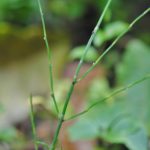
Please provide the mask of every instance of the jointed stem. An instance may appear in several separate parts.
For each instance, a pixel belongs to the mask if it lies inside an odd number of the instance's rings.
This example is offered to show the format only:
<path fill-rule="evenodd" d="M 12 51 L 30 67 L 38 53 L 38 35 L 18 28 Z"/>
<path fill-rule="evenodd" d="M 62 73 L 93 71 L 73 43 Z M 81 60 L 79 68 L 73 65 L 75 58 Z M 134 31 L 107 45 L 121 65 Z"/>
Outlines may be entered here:
<path fill-rule="evenodd" d="M 68 93 L 66 98 L 62 113 L 58 123 L 58 126 L 57 126 L 53 141 L 52 142 L 50 149 L 51 150 L 55 150 L 56 146 L 59 133 L 64 120 L 65 114 L 67 110 L 67 107 L 69 103 L 70 99 L 74 89 L 74 87 L 77 82 L 77 78 L 79 73 L 85 57 L 89 49 L 89 47 L 90 47 L 97 32 L 106 12 L 107 11 L 110 4 L 112 0 L 108 0 L 106 5 L 102 13 L 102 14 L 99 19 L 97 24 L 96 25 L 90 38 L 85 48 L 84 53 L 76 69 L 74 77 Z"/>
<path fill-rule="evenodd" d="M 102 99 L 99 100 L 99 99 L 94 103 L 88 107 L 88 108 L 81 112 L 75 115 L 74 115 L 71 117 L 65 120 L 66 121 L 71 120 L 77 118 L 82 115 L 83 115 L 88 112 L 95 106 L 98 104 L 99 104 L 107 100 L 120 93 L 130 88 L 131 88 L 136 85 L 150 78 L 150 74 L 147 75 L 140 79 L 135 81 L 132 83 L 131 83 L 128 85 L 124 87 L 120 88 L 116 90 L 106 97 Z"/>
<path fill-rule="evenodd" d="M 73 81 L 71 85 L 66 99 L 65 102 L 63 109 L 62 114 L 59 119 L 58 126 L 57 126 L 55 134 L 51 145 L 50 150 L 55 150 L 56 146 L 59 133 L 62 125 L 64 121 L 65 114 L 67 109 L 68 104 L 72 94 L 76 81 Z"/>
<path fill-rule="evenodd" d="M 97 32 L 99 28 L 106 13 L 112 0 L 108 0 L 106 5 L 97 23 L 92 33 L 90 38 L 89 39 L 84 51 L 84 52 L 80 61 L 78 65 L 76 70 L 76 74 L 75 78 L 77 78 L 78 74 L 79 74 L 80 70 L 85 58 L 90 46 L 91 46 L 92 43 L 94 38 L 95 37 Z"/>
<path fill-rule="evenodd" d="M 134 26 L 137 22 L 138 21 L 150 11 L 150 8 L 147 9 L 139 16 L 132 22 L 131 23 L 127 28 L 127 29 L 120 34 L 112 43 L 98 58 L 93 64 L 82 76 L 79 80 L 79 81 L 85 78 L 95 67 L 102 59 L 111 49 L 126 33 Z"/>
<path fill-rule="evenodd" d="M 51 58 L 51 52 L 48 42 L 47 36 L 45 23 L 42 9 L 41 5 L 40 0 L 36 0 L 38 1 L 38 4 L 40 12 L 42 24 L 43 30 L 43 37 L 44 35 L 43 39 L 44 39 L 47 50 L 49 65 L 49 72 L 50 78 L 49 76 L 50 82 L 51 96 L 55 106 L 55 107 L 58 115 L 59 113 L 59 111 L 55 96 L 54 92 L 53 77 L 52 69 Z"/>
<path fill-rule="evenodd" d="M 62 111 L 61 114 L 59 114 L 59 119 L 55 134 L 51 145 L 50 144 L 49 150 L 55 150 L 56 148 L 58 138 L 60 131 L 61 128 L 64 121 L 64 119 L 71 96 L 73 92 L 75 84 L 80 80 L 84 78 L 98 63 L 106 54 L 118 41 L 122 36 L 132 28 L 132 26 L 146 14 L 150 11 L 150 8 L 145 11 L 131 23 L 127 29 L 116 38 L 116 39 L 106 50 L 95 62 L 83 76 L 78 80 L 78 75 L 80 71 L 82 65 L 84 61 L 85 57 L 87 53 L 100 26 L 108 8 L 112 0 L 108 0 L 106 5 L 99 19 L 97 24 L 94 29 L 90 38 L 85 48 L 84 52 L 80 61 L 76 69 L 75 74 L 67 95 L 66 98 L 64 106 Z M 49 63 L 50 82 L 51 94 L 52 98 L 56 108 L 57 113 L 59 113 L 59 110 L 55 99 L 53 84 L 52 67 L 51 63 L 51 59 L 50 50 L 47 38 L 46 29 L 43 14 L 40 2 L 40 0 L 37 0 L 39 5 L 39 8 L 41 16 L 42 23 L 43 29 L 44 39 L 47 50 Z M 104 100 L 109 98 L 118 93 L 126 89 L 131 87 L 136 84 L 144 80 L 145 80 L 145 78 L 132 84 L 126 87 L 116 91 L 106 98 Z M 77 116 L 78 116 L 87 112 L 97 104 L 100 102 L 97 102 L 92 105 L 87 109 L 79 114 L 77 114 L 74 118 Z"/>

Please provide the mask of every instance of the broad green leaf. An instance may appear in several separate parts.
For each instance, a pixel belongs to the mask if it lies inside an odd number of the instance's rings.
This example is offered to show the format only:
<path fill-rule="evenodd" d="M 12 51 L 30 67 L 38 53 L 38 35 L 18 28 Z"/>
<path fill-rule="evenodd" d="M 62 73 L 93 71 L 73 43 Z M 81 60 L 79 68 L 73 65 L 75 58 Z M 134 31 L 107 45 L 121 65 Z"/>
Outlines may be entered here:
<path fill-rule="evenodd" d="M 144 129 L 133 120 L 135 119 L 129 116 L 127 117 L 122 116 L 122 118 L 117 119 L 119 120 L 113 120 L 116 122 L 112 122 L 112 123 L 110 127 L 107 131 L 107 133 L 102 137 L 105 139 L 111 142 L 116 143 L 123 143 L 132 150 L 147 150 L 148 139 L 146 133 Z"/>
<path fill-rule="evenodd" d="M 70 59 L 75 60 L 76 59 L 80 59 L 82 56 L 84 52 L 85 46 L 80 46 L 75 48 L 71 51 L 70 55 Z M 98 56 L 98 52 L 92 47 L 90 47 L 87 54 L 85 58 L 85 61 L 91 62 L 92 61 L 96 60 L 96 59 Z"/>
<path fill-rule="evenodd" d="M 83 115 L 80 121 L 79 121 L 70 128 L 69 130 L 71 137 L 71 139 L 75 140 L 80 139 L 89 139 L 94 138 L 99 136 L 100 132 L 102 133 L 105 132 L 108 126 L 108 122 L 110 123 L 113 119 L 112 117 L 110 120 L 110 114 L 114 114 L 116 117 L 117 113 L 112 108 L 112 104 L 114 103 L 111 103 L 113 100 L 109 103 L 109 110 L 106 103 L 102 103 L 98 105 L 84 116 L 83 118 Z M 88 92 L 88 97 L 89 105 L 94 102 L 101 99 L 106 96 L 106 95 L 109 90 L 108 84 L 106 80 L 102 79 L 104 80 L 95 80 L 92 84 Z M 104 93 L 102 92 L 105 91 Z M 76 132 L 79 131 L 81 132 Z"/>
<path fill-rule="evenodd" d="M 89 103 L 93 103 L 93 100 L 96 100 L 100 98 L 100 97 L 104 97 L 108 95 L 110 91 L 108 90 L 110 90 L 109 87 L 108 83 L 106 79 L 97 79 L 93 80 L 93 81 L 90 86 L 89 90 L 87 94 L 87 97 L 90 98 L 89 101 Z"/>
<path fill-rule="evenodd" d="M 136 40 L 135 40 L 131 42 L 130 42 L 127 47 L 127 50 L 123 59 L 123 61 L 118 67 L 117 72 L 118 80 L 118 84 L 125 84 L 129 83 L 146 75 L 146 74 L 150 74 L 150 52 L 150 48 L 140 41 Z M 150 102 L 150 91 L 149 93 L 150 85 L 150 80 L 148 80 L 144 82 L 129 90 L 124 98 L 125 100 L 125 109 L 129 109 L 127 110 L 133 114 L 136 119 L 136 121 L 139 121 L 144 127 L 148 132 L 150 135 L 150 108 L 149 110 Z"/>
<path fill-rule="evenodd" d="M 91 110 L 82 118 L 75 124 L 70 128 L 70 133 L 71 137 L 75 140 L 83 138 L 87 140 L 87 137 L 96 138 L 100 137 L 100 138 L 113 143 L 120 143 L 124 144 L 131 150 L 148 150 L 147 145 L 148 139 L 148 135 L 150 135 L 150 111 L 149 107 L 150 105 L 150 94 L 149 90 L 150 88 L 150 80 L 148 80 L 142 83 L 141 83 L 110 99 L 104 102 L 100 103 Z M 150 65 L 150 54 L 149 47 L 140 41 L 136 40 L 132 40 L 128 45 L 121 63 L 118 66 L 116 76 L 117 74 L 117 80 L 119 85 L 123 86 L 135 81 L 150 73 L 149 67 Z M 101 93 L 99 99 L 98 96 L 94 97 L 93 91 L 89 89 L 88 99 L 91 101 L 97 101 L 102 99 Z M 97 90 L 95 90 L 95 95 L 98 95 L 98 89 L 102 90 L 100 87 L 96 86 Z M 102 84 L 105 90 L 106 85 Z"/>
<path fill-rule="evenodd" d="M 131 149 L 132 150 L 139 150 L 143 149 L 141 150 L 146 150 L 148 149 L 147 144 L 148 146 L 148 138 L 145 131 L 141 128 L 142 129 L 137 130 L 136 132 L 129 135 L 128 136 L 125 140 L 124 138 L 124 141 L 125 145 Z"/>
<path fill-rule="evenodd" d="M 117 69 L 118 79 L 118 83 L 123 85 L 127 83 L 129 83 L 138 79 L 144 76 L 145 74 L 150 73 L 150 47 L 149 47 L 142 42 L 138 40 L 134 40 L 130 42 L 129 42 L 126 49 L 127 49 L 125 53 L 123 58 L 123 62 L 118 65 Z"/>
<path fill-rule="evenodd" d="M 70 128 L 69 131 L 69 132 L 71 136 L 71 140 L 78 140 L 85 139 L 87 140 L 92 139 L 96 137 L 98 137 L 99 131 L 98 133 L 98 129 L 93 122 L 92 124 L 91 121 L 92 120 L 85 118 L 84 117 L 82 121 L 77 123 Z"/>

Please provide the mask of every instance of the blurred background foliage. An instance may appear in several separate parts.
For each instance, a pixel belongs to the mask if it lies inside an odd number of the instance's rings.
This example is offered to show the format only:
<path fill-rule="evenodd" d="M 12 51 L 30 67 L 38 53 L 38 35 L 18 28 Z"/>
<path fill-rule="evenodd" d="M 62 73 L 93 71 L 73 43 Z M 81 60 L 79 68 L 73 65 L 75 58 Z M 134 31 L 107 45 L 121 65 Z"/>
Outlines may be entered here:
<path fill-rule="evenodd" d="M 49 105 L 48 66 L 44 43 L 42 39 L 42 33 L 40 17 L 36 0 L 0 0 L 0 101 L 0 149 L 29 150 L 33 149 L 31 128 L 29 118 L 29 107 L 27 101 L 29 93 L 33 93 L 34 97 L 37 131 L 39 138 L 48 142 L 52 137 L 56 123 L 56 114 L 52 102 Z M 100 104 L 87 114 L 77 121 L 74 125 L 69 128 L 69 136 L 67 129 L 70 124 L 66 124 L 60 136 L 63 146 L 65 150 L 109 150 L 148 150 L 150 133 L 149 106 L 150 94 L 149 96 L 150 82 L 146 81 L 109 100 Z M 82 55 L 86 43 L 106 3 L 106 0 L 41 0 L 44 11 L 48 35 L 48 39 L 52 48 L 54 68 L 55 86 L 56 95 L 60 108 L 62 108 L 64 99 L 76 66 L 78 61 Z M 66 117 L 68 117 L 75 113 L 79 112 L 86 106 L 88 106 L 94 102 L 103 98 L 120 86 L 124 86 L 149 73 L 150 59 L 149 48 L 150 42 L 150 14 L 148 14 L 123 38 L 119 42 L 86 79 L 79 84 L 75 90 L 69 110 Z M 105 17 L 102 26 L 99 30 L 87 55 L 81 73 L 85 72 L 90 65 L 127 26 L 131 21 L 150 5 L 150 1 L 136 0 L 114 0 Z M 78 140 L 84 140 L 88 138 L 91 142 L 71 142 Z"/>
<path fill-rule="evenodd" d="M 34 14 L 36 10 L 37 6 L 36 8 L 36 2 L 34 1 L 28 0 L 24 1 L 20 0 L 10 0 L 4 1 L 6 0 L 1 0 L 0 5 L 0 21 L 6 22 L 14 24 L 22 24 L 29 23 L 32 19 L 32 23 L 33 22 L 32 18 L 34 18 Z"/>

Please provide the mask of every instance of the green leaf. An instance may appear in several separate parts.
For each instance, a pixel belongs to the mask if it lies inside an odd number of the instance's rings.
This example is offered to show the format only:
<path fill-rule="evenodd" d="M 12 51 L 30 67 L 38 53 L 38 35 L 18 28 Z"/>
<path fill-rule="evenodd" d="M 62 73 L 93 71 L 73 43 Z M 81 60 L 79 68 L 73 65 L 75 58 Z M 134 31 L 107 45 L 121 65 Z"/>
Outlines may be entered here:
<path fill-rule="evenodd" d="M 111 124 L 111 126 L 107 131 L 107 132 L 103 138 L 111 142 L 116 143 L 123 143 L 132 150 L 147 150 L 148 139 L 146 133 L 144 129 L 133 120 L 135 119 L 129 116 L 123 117 L 118 120 L 119 121 L 115 120 L 114 125 Z"/>
<path fill-rule="evenodd" d="M 105 33 L 101 30 L 99 30 L 96 35 L 93 42 L 95 46 L 99 47 L 106 41 L 106 37 Z"/>
<path fill-rule="evenodd" d="M 75 48 L 71 51 L 70 56 L 70 58 L 71 60 L 80 59 L 82 56 L 84 52 L 85 46 L 80 46 Z M 88 52 L 85 58 L 85 61 L 90 62 L 96 60 L 96 59 L 98 56 L 98 52 L 92 47 L 90 47 Z"/>
<path fill-rule="evenodd" d="M 102 105 L 98 105 L 92 110 L 86 114 L 85 115 L 84 117 L 70 128 L 69 131 L 70 135 L 72 140 L 85 139 L 89 139 L 94 138 L 99 136 L 100 132 L 104 132 L 106 128 L 108 121 L 112 122 L 111 121 L 109 113 L 111 114 L 113 113 L 111 109 L 107 110 L 106 107 L 107 105 L 104 103 L 100 104 Z M 89 105 L 99 99 L 102 99 L 107 93 L 109 89 L 108 84 L 106 80 L 102 79 L 103 80 L 95 80 L 90 87 L 89 91 L 87 92 L 88 94 Z M 105 91 L 104 93 L 102 92 Z M 78 132 L 79 131 L 81 132 Z"/>
<path fill-rule="evenodd" d="M 121 94 L 107 101 L 100 103 L 91 110 L 82 118 L 69 129 L 69 132 L 73 140 L 82 139 L 93 138 L 97 138 L 99 137 L 104 140 L 113 143 L 120 143 L 124 144 L 131 150 L 147 150 L 148 140 L 148 135 L 150 135 L 150 108 L 149 110 L 150 102 L 149 98 L 150 96 L 149 88 L 150 90 L 150 79 L 144 82 L 135 86 Z M 150 73 L 149 67 L 150 65 L 150 54 L 149 47 L 140 41 L 136 40 L 132 40 L 128 45 L 125 52 L 122 62 L 118 66 L 116 76 L 117 74 L 117 80 L 119 85 L 126 85 L 137 80 Z M 100 93 L 101 88 L 95 84 L 95 92 L 96 97 L 92 96 L 94 91 L 90 89 L 88 94 L 88 98 L 91 105 L 91 101 L 97 101 L 103 98 Z M 102 84 L 104 89 L 109 91 L 109 89 L 105 89 L 106 85 Z M 99 93 L 99 98 L 97 97 Z M 94 88 L 92 85 L 91 88 Z"/>
<path fill-rule="evenodd" d="M 94 124 L 91 123 L 91 120 L 87 119 L 88 118 L 83 118 L 83 119 L 82 121 L 77 123 L 70 128 L 69 131 L 69 132 L 71 136 L 71 140 L 78 140 L 85 139 L 87 140 L 92 139 L 96 137 L 98 137 L 98 131 Z M 79 131 L 81 132 L 78 132 Z"/>
<path fill-rule="evenodd" d="M 136 80 L 142 77 L 146 74 L 150 73 L 150 68 L 149 70 L 150 62 L 150 47 L 149 47 L 142 42 L 138 40 L 134 40 L 130 42 L 129 42 L 126 49 L 127 49 L 125 53 L 123 58 L 123 62 L 118 65 L 117 69 L 118 83 L 121 84 L 126 84 Z"/>
<path fill-rule="evenodd" d="M 148 148 L 147 146 L 148 144 L 148 138 L 145 131 L 141 128 L 142 129 L 140 129 L 133 134 L 128 135 L 128 136 L 124 141 L 124 142 L 126 145 L 128 147 L 132 150 L 142 150 L 140 149 L 145 150 L 149 149 Z"/>
<path fill-rule="evenodd" d="M 95 46 L 100 47 L 103 43 L 116 37 L 128 27 L 127 23 L 119 21 L 114 22 L 110 23 L 103 29 L 105 30 L 99 30 L 96 35 L 93 42 Z"/>
<path fill-rule="evenodd" d="M 127 47 L 127 50 L 123 59 L 123 61 L 118 67 L 117 72 L 118 80 L 118 84 L 126 84 L 131 82 L 135 80 L 144 76 L 145 75 L 150 73 L 150 68 L 149 70 L 150 62 L 150 54 L 149 47 L 140 41 L 136 40 L 135 40 L 131 42 L 130 42 Z M 124 98 L 125 98 L 125 102 L 126 108 L 130 112 L 135 116 L 136 120 L 137 121 L 141 122 L 141 123 L 148 132 L 150 135 L 150 112 L 149 108 L 150 104 L 150 99 L 149 101 L 150 93 L 149 91 L 150 87 L 150 82 L 148 79 L 147 81 L 139 85 L 138 85 L 130 90 L 128 92 Z"/>
<path fill-rule="evenodd" d="M 127 28 L 128 26 L 125 22 L 117 21 L 115 22 L 113 22 L 107 25 L 104 30 L 105 35 L 107 40 L 109 40 L 116 37 L 117 36 Z"/>

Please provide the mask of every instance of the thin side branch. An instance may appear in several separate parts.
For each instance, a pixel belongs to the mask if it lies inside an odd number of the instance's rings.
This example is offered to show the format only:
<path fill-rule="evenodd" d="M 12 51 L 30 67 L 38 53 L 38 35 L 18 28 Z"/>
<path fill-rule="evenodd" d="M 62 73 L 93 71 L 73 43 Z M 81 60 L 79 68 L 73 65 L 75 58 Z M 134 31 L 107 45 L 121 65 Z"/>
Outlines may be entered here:
<path fill-rule="evenodd" d="M 66 98 L 64 106 L 62 112 L 59 116 L 58 124 L 56 129 L 52 143 L 49 148 L 49 150 L 55 150 L 56 148 L 57 143 L 60 130 L 64 121 L 64 119 L 67 109 L 69 103 L 74 89 L 75 84 L 79 81 L 77 79 L 79 73 L 85 57 L 90 47 L 97 32 L 107 10 L 112 0 L 108 0 L 106 5 L 99 19 L 97 24 L 94 29 L 90 38 L 85 48 L 84 52 L 80 61 L 76 69 L 74 77 L 67 95 Z M 57 112 L 59 112 L 57 104 L 55 99 L 53 85 L 52 67 L 50 62 L 51 60 L 50 50 L 47 38 L 45 24 L 42 9 L 40 2 L 40 0 L 37 0 L 39 5 L 39 8 L 41 16 L 42 24 L 43 28 L 43 32 L 45 44 L 47 48 L 49 63 L 50 81 L 51 82 L 50 85 L 52 93 L 51 95 L 55 105 Z M 98 63 L 106 54 L 118 41 L 126 32 L 132 28 L 132 26 L 146 14 L 150 11 L 150 8 L 149 8 L 132 22 L 126 31 L 125 31 L 119 36 L 117 38 L 106 50 L 95 62 L 91 68 L 84 74 L 82 78 L 84 78 Z M 110 97 L 126 89 L 131 87 L 136 84 L 140 82 L 141 81 L 136 81 L 136 83 L 130 84 L 130 85 L 126 87 L 116 91 L 117 92 L 112 93 Z M 84 111 L 80 113 L 84 114 L 84 113 L 89 111 L 92 108 L 100 102 L 97 102 L 92 105 L 87 109 Z M 144 80 L 146 79 L 142 79 L 142 81 Z M 78 115 L 79 117 L 79 115 L 78 113 L 76 116 Z M 108 97 L 107 98 L 108 100 Z"/>
<path fill-rule="evenodd" d="M 127 28 L 128 29 L 124 29 L 126 30 L 122 32 L 112 43 L 105 51 L 101 54 L 93 64 L 82 76 L 78 81 L 79 81 L 85 78 L 95 67 L 102 59 L 112 48 L 127 32 L 141 19 L 148 13 L 150 12 L 150 8 L 147 9 L 140 15 L 132 22 L 131 23 Z"/>
<path fill-rule="evenodd" d="M 44 16 L 42 8 L 40 1 L 41 0 L 37 0 L 38 2 L 39 9 L 42 23 L 43 33 L 43 37 L 44 35 L 43 39 L 44 39 L 47 50 L 49 65 L 49 72 L 50 78 L 49 76 L 50 82 L 51 96 L 55 106 L 55 108 L 57 112 L 57 114 L 59 114 L 59 110 L 56 100 L 54 92 L 53 78 L 53 74 L 51 60 L 51 51 L 49 45 L 46 31 L 46 27 L 44 19 Z"/>
<path fill-rule="evenodd" d="M 35 142 L 39 145 L 42 145 L 48 149 L 49 147 L 50 146 L 46 143 L 42 141 L 37 141 Z"/>
<path fill-rule="evenodd" d="M 76 71 L 74 78 L 76 79 L 77 78 L 80 71 L 82 65 L 86 56 L 86 54 L 87 54 L 90 47 L 93 41 L 94 37 L 95 37 L 98 30 L 100 26 L 107 11 L 110 5 L 112 0 L 108 0 L 106 5 L 97 23 L 92 33 L 90 38 L 89 39 L 87 44 L 84 50 L 84 52 L 78 65 Z"/>
<path fill-rule="evenodd" d="M 132 83 L 124 87 L 118 89 L 113 92 L 108 96 L 104 98 L 97 101 L 88 107 L 88 108 L 81 112 L 65 120 L 66 121 L 71 120 L 77 118 L 82 115 L 83 115 L 88 112 L 94 107 L 98 104 L 99 104 L 111 98 L 116 95 L 129 89 L 130 88 L 131 88 L 136 85 L 150 78 L 150 74 L 147 75 L 140 79 L 135 81 Z"/>
<path fill-rule="evenodd" d="M 32 99 L 32 95 L 30 95 L 30 110 L 31 108 L 30 114 L 30 118 L 32 127 L 32 131 L 34 140 L 34 146 L 35 150 L 38 150 L 38 144 L 36 142 L 37 139 L 36 134 L 36 130 L 34 117 L 33 104 Z"/>

